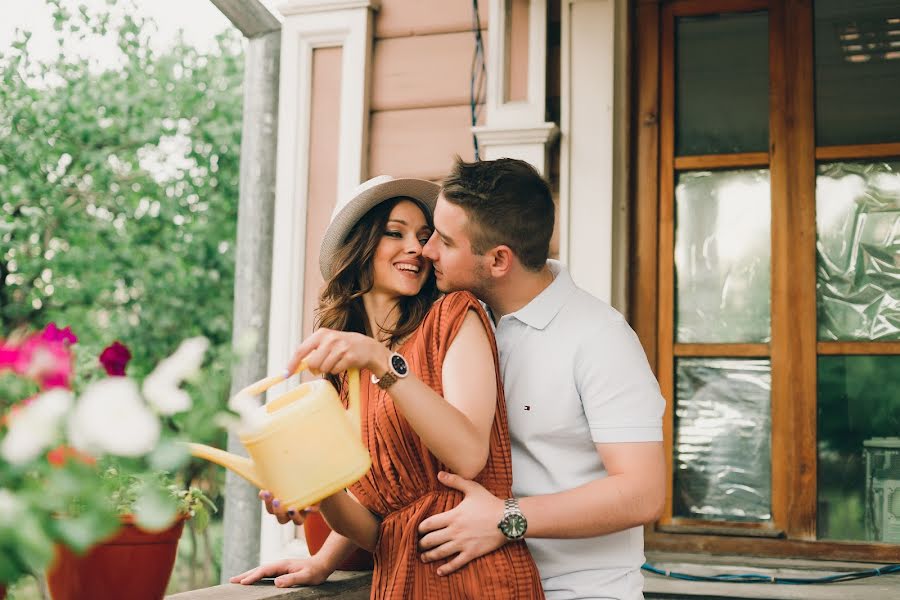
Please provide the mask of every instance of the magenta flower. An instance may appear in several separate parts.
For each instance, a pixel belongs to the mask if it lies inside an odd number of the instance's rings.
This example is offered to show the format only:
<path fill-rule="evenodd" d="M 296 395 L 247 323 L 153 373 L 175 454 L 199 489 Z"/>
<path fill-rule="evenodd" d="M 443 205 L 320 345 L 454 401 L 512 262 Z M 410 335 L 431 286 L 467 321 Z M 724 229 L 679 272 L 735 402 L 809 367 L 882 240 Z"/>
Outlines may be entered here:
<path fill-rule="evenodd" d="M 60 330 L 55 323 L 51 321 L 39 335 L 45 340 L 51 342 L 61 342 L 71 345 L 77 343 L 77 338 L 68 326 Z"/>
<path fill-rule="evenodd" d="M 17 374 L 23 375 L 35 381 L 44 389 L 56 388 L 58 387 L 69 389 L 73 372 L 73 362 L 71 352 L 67 344 L 63 339 L 53 340 L 46 339 L 42 333 L 28 337 L 19 347 L 13 349 L 15 355 L 12 367 Z"/>
<path fill-rule="evenodd" d="M 12 345 L 7 345 L 0 341 L 0 370 L 9 369 L 13 369 L 18 360 L 19 356 L 19 349 Z"/>
<path fill-rule="evenodd" d="M 99 360 L 109 376 L 124 376 L 126 367 L 132 356 L 128 348 L 117 341 L 104 349 L 99 358 Z"/>

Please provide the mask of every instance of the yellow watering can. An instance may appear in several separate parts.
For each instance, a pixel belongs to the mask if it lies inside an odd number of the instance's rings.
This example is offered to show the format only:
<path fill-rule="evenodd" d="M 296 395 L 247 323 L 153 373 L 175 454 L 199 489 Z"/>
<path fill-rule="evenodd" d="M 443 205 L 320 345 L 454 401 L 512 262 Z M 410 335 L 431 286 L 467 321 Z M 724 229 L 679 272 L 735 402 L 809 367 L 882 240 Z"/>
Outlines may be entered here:
<path fill-rule="evenodd" d="M 238 432 L 238 438 L 248 452 L 250 459 L 202 444 L 188 444 L 191 454 L 228 468 L 260 488 L 268 490 L 288 509 L 303 509 L 347 487 L 365 475 L 371 464 L 370 456 L 362 443 L 360 424 L 359 371 L 348 370 L 349 408 L 345 411 L 334 387 L 325 378 L 305 383 L 257 409 L 261 412 L 256 424 Z M 263 379 L 241 390 L 238 395 L 258 396 L 270 387 L 285 380 L 284 374 Z M 306 368 L 304 363 L 298 371 Z"/>

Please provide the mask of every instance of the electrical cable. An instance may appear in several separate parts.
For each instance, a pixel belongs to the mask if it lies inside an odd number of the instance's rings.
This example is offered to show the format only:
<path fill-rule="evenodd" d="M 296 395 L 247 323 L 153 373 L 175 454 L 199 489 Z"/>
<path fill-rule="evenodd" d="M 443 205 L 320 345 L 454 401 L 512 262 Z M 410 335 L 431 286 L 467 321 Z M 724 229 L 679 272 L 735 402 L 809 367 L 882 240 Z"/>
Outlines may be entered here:
<path fill-rule="evenodd" d="M 479 13 L 478 0 L 473 0 L 473 31 L 475 38 L 475 48 L 472 61 L 470 80 L 470 107 L 471 125 L 473 128 L 477 125 L 483 103 L 484 86 L 487 77 L 484 59 L 484 48 Z M 475 160 L 480 160 L 480 151 L 477 136 L 472 132 Z"/>
<path fill-rule="evenodd" d="M 872 569 L 814 578 L 783 577 L 758 573 L 732 574 L 722 574 L 711 576 L 691 575 L 658 568 L 646 562 L 641 569 L 655 574 L 681 580 L 699 582 L 755 583 L 761 583 L 797 585 L 824 584 L 856 580 L 895 573 L 900 573 L 900 564 L 891 564 Z"/>

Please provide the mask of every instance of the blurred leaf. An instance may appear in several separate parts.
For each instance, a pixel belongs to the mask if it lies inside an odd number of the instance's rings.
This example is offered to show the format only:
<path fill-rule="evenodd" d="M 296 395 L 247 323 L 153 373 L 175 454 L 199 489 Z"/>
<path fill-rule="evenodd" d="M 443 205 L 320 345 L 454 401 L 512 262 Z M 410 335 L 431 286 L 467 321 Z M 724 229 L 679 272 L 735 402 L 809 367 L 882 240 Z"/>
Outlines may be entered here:
<path fill-rule="evenodd" d="M 62 541 L 77 553 L 82 553 L 96 543 L 111 536 L 120 526 L 120 521 L 117 515 L 112 511 L 102 514 L 96 511 L 92 511 L 77 517 L 60 518 L 55 525 Z"/>
<path fill-rule="evenodd" d="M 165 440 L 152 451 L 148 458 L 151 468 L 168 472 L 175 472 L 186 464 L 190 460 L 190 455 L 185 445 L 180 443 L 169 440 Z"/>
<path fill-rule="evenodd" d="M 170 492 L 148 482 L 139 492 L 134 508 L 135 524 L 141 528 L 150 531 L 157 531 L 165 529 L 171 525 L 177 516 L 178 508 L 177 500 Z"/>

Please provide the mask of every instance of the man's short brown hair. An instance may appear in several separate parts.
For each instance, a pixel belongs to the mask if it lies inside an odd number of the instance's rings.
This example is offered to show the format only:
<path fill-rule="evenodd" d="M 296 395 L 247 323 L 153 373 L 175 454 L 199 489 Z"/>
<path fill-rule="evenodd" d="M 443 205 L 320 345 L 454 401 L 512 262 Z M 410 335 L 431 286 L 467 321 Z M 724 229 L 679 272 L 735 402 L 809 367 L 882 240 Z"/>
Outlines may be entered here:
<path fill-rule="evenodd" d="M 468 163 L 457 157 L 454 167 L 442 184 L 442 194 L 446 200 L 464 209 L 472 226 L 469 231 L 473 252 L 480 255 L 499 245 L 506 245 L 512 250 L 526 269 L 536 271 L 544 266 L 549 255 L 550 242 L 554 227 L 555 209 L 549 186 L 533 166 L 522 160 L 506 158 Z"/>

